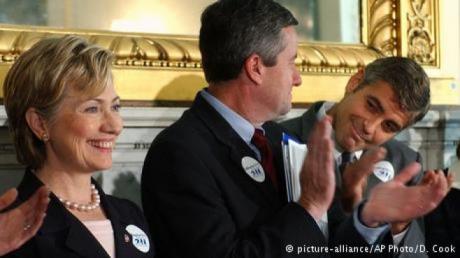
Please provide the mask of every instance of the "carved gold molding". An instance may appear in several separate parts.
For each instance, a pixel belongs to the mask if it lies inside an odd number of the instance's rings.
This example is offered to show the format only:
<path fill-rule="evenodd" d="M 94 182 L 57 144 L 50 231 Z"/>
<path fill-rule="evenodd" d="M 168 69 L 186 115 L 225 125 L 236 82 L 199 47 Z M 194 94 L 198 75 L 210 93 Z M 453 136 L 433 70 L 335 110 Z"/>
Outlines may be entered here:
<path fill-rule="evenodd" d="M 364 44 L 378 51 L 386 56 L 395 56 L 399 55 L 398 28 L 397 12 L 398 8 L 398 1 L 390 0 L 367 0 L 362 2 L 362 11 L 363 9 L 362 17 L 363 21 L 362 26 L 362 36 Z"/>
<path fill-rule="evenodd" d="M 368 0 L 363 3 L 363 9 L 366 13 L 367 20 L 367 30 L 363 28 L 363 38 L 367 45 L 376 49 L 386 56 L 407 56 L 414 59 L 422 65 L 431 66 L 439 66 L 439 23 L 439 0 Z"/>
<path fill-rule="evenodd" d="M 407 56 L 416 60 L 422 64 L 432 66 L 439 66 L 438 19 L 438 0 L 410 0 L 408 13 L 406 18 L 408 22 L 407 31 L 407 41 L 408 47 L 407 52 Z"/>
<path fill-rule="evenodd" d="M 302 75 L 303 82 L 301 87 L 294 89 L 293 100 L 296 104 L 310 103 L 319 99 L 334 100 L 340 99 L 349 76 L 359 68 L 381 56 L 409 56 L 426 65 L 439 65 L 439 43 L 437 32 L 438 9 L 436 5 L 437 0 L 361 0 L 361 26 L 362 44 L 300 43 L 296 62 Z M 66 34 L 77 34 L 113 51 L 116 57 L 114 68 L 115 82 L 122 99 L 148 105 L 161 105 L 168 102 L 190 102 L 198 90 L 206 85 L 201 68 L 201 58 L 196 37 L 150 34 L 76 30 L 65 30 L 42 27 L 31 27 L 0 25 L 0 81 L 2 81 L 10 65 L 17 57 L 41 38 Z M 449 95 L 444 86 L 442 96 Z"/>
<path fill-rule="evenodd" d="M 42 38 L 67 34 L 75 34 L 85 37 L 90 41 L 113 51 L 116 57 L 115 65 L 120 67 L 141 68 L 173 68 L 186 70 L 191 69 L 201 69 L 201 58 L 196 37 L 176 37 L 163 35 L 145 34 L 131 35 L 133 34 L 106 32 L 88 32 L 77 30 L 63 30 L 40 27 L 30 27 L 26 28 L 14 26 L 0 26 L 0 63 L 12 63 L 22 53 Z M 323 73 L 327 74 L 336 73 L 341 74 L 354 72 L 357 68 L 365 65 L 381 55 L 376 51 L 363 45 L 332 44 L 312 43 L 300 43 L 297 63 L 302 73 Z"/>
<path fill-rule="evenodd" d="M 158 35 L 118 33 L 97 31 L 65 30 L 40 27 L 0 26 L 0 63 L 12 63 L 18 56 L 42 38 L 67 34 L 72 34 L 79 35 L 86 38 L 90 41 L 113 51 L 115 55 L 115 65 L 123 67 L 166 68 L 181 68 L 185 69 L 194 68 L 200 68 L 201 57 L 199 51 L 196 37 L 186 37 L 188 36 L 175 37 Z"/>

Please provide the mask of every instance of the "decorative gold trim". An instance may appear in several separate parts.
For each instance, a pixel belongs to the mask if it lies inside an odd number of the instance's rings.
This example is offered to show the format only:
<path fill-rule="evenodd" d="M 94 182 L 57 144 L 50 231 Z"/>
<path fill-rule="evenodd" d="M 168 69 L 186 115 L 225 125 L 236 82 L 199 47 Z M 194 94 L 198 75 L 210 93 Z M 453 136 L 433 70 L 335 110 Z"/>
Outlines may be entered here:
<path fill-rule="evenodd" d="M 293 100 L 295 104 L 308 104 L 320 99 L 337 100 L 342 97 L 344 87 L 350 74 L 378 57 L 399 55 L 412 57 L 425 65 L 439 65 L 439 41 L 437 33 L 438 8 L 435 0 L 361 0 L 361 20 L 362 44 L 300 43 L 296 63 L 300 69 L 303 82 L 301 87 L 294 89 Z M 18 56 L 41 38 L 66 34 L 77 34 L 113 51 L 116 57 L 114 69 L 115 82 L 122 99 L 138 104 L 145 100 L 150 106 L 168 102 L 187 103 L 193 99 L 196 92 L 206 85 L 201 69 L 201 58 L 196 37 L 133 33 L 124 33 L 82 30 L 66 30 L 43 27 L 32 27 L 0 25 L 0 81 L 3 81 L 6 71 Z M 441 92 L 434 92 L 433 96 L 440 96 L 440 101 L 434 100 L 433 103 L 447 104 L 457 104 L 457 98 L 453 98 L 448 86 L 449 80 L 438 80 L 435 84 L 443 86 Z M 401 42 L 409 42 L 409 45 Z"/>
<path fill-rule="evenodd" d="M 298 49 L 298 60 L 297 60 L 299 68 L 303 75 L 313 74 L 344 75 L 352 74 L 357 71 L 357 68 L 362 67 L 373 60 L 381 56 L 379 53 L 363 45 L 328 44 L 320 43 L 300 43 Z"/>
<path fill-rule="evenodd" d="M 197 38 L 189 36 L 174 36 L 150 34 L 133 34 L 110 32 L 90 32 L 78 30 L 65 30 L 40 27 L 32 27 L 4 26 L 0 25 L 0 59 L 2 63 L 12 63 L 22 53 L 42 38 L 67 34 L 75 34 L 86 38 L 90 41 L 113 51 L 116 57 L 115 65 L 121 68 L 172 68 L 188 70 L 201 69 L 201 56 L 199 51 Z M 364 45 L 359 45 L 312 43 L 300 43 L 297 63 L 301 71 L 305 73 L 350 73 L 355 71 L 357 67 L 363 66 L 381 55 L 376 51 Z"/>
<path fill-rule="evenodd" d="M 423 65 L 435 66 L 439 65 L 438 59 L 439 53 L 439 44 L 437 44 L 438 32 L 437 25 L 438 27 L 437 20 L 438 20 L 436 16 L 438 7 L 438 0 L 410 0 L 409 11 L 406 18 L 408 22 L 407 35 L 408 52 L 407 56 L 416 60 Z"/>
<path fill-rule="evenodd" d="M 43 27 L 28 27 L 0 25 L 0 59 L 2 63 L 8 63 L 12 62 L 23 52 L 28 49 L 35 43 L 41 39 L 47 37 L 69 34 L 79 35 L 86 38 L 90 41 L 113 51 L 115 55 L 115 65 L 122 67 L 165 68 L 200 68 L 201 57 L 199 51 L 196 37 L 184 36 L 173 36 L 149 34 L 135 34 L 111 32 L 95 31 L 69 30 L 55 29 Z"/>
<path fill-rule="evenodd" d="M 362 33 L 363 41 L 367 46 L 377 50 L 385 56 L 397 56 L 399 53 L 399 46 L 397 33 L 398 27 L 397 13 L 398 7 L 397 1 L 391 0 L 367 0 L 362 2 L 362 18 L 367 18 L 367 22 L 363 22 L 363 26 Z"/>

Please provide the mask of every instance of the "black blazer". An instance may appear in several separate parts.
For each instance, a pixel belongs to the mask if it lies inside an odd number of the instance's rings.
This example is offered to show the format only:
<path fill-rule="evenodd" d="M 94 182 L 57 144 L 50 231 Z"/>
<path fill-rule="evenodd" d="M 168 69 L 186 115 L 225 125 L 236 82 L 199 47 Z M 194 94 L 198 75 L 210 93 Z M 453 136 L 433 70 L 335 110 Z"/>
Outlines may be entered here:
<path fill-rule="evenodd" d="M 282 122 L 281 125 L 292 135 L 304 142 L 307 142 L 309 136 L 315 125 L 318 120 L 318 113 L 324 102 L 316 102 L 303 114 L 299 117 Z M 384 160 L 390 162 L 393 166 L 396 175 L 406 166 L 412 162 L 416 161 L 422 164 L 420 153 L 414 151 L 407 146 L 396 140 L 392 139 L 381 145 L 387 149 L 387 154 Z M 340 206 L 341 176 L 337 168 L 336 173 L 337 188 L 333 204 L 328 212 L 329 227 L 330 233 L 333 237 L 340 225 L 347 218 Z M 400 245 L 413 246 L 424 244 L 424 228 L 422 220 L 416 220 L 409 225 L 409 229 Z M 367 186 L 364 194 L 366 198 L 372 188 L 382 181 L 373 174 L 371 174 L 368 179 Z M 416 184 L 423 177 L 422 169 L 410 182 L 411 185 Z M 387 242 L 392 241 L 390 232 L 386 237 Z M 408 254 L 401 254 L 397 257 L 404 257 Z"/>
<path fill-rule="evenodd" d="M 82 257 L 109 258 L 109 256 L 105 251 L 98 241 L 84 225 L 63 206 L 55 195 L 51 194 L 46 216 L 43 224 L 36 236 L 24 244 L 21 248 L 6 255 L 6 257 L 43 258 L 73 258 Z M 101 199 L 101 204 L 109 220 L 111 221 L 114 233 L 115 247 L 116 258 L 130 258 L 153 257 L 154 251 L 153 244 L 150 237 L 147 224 L 140 209 L 133 203 L 129 201 L 104 194 L 101 188 L 93 181 L 99 191 Z M 18 205 L 28 199 L 43 183 L 29 170 L 27 170 L 18 188 L 19 193 L 17 202 L 13 205 Z M 134 246 L 133 241 L 136 241 L 126 229 L 127 225 L 135 225 L 147 234 L 149 240 L 150 248 L 147 253 L 142 252 Z"/>
<path fill-rule="evenodd" d="M 427 250 L 431 250 L 430 257 L 458 257 L 460 252 L 460 193 L 459 189 L 452 188 L 437 208 L 425 217 L 426 231 L 426 238 Z M 439 251 L 440 247 L 445 248 L 450 252 L 439 252 L 435 253 L 434 251 Z M 451 252 L 451 249 L 446 247 L 455 247 L 455 252 Z"/>
<path fill-rule="evenodd" d="M 174 124 L 160 133 L 154 140 L 146 157 L 142 173 L 142 201 L 144 210 L 154 236 L 158 257 L 220 257 L 286 257 L 292 254 L 285 249 L 292 245 L 296 251 L 297 247 L 310 246 L 325 246 L 326 242 L 314 220 L 300 205 L 293 203 L 287 204 L 282 193 L 278 194 L 269 179 L 260 183 L 253 180 L 242 167 L 242 157 L 256 157 L 254 153 L 219 113 L 198 94 L 191 108 Z M 280 183 L 284 185 L 281 160 L 278 156 L 276 162 Z M 354 239 L 361 239 L 350 223 L 349 236 Z M 279 142 L 272 145 L 276 153 L 280 153 L 280 137 Z M 295 257 L 311 257 L 312 253 L 304 253 Z M 270 135 L 272 128 L 267 128 L 276 125 L 269 123 L 266 129 Z M 316 256 L 329 256 L 323 252 Z"/>

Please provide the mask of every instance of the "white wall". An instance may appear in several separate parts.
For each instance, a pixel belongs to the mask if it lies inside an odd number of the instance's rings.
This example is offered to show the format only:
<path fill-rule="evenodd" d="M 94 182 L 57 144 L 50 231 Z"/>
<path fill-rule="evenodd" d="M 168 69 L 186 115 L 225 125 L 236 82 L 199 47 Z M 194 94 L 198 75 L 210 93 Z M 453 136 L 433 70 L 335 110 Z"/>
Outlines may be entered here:
<path fill-rule="evenodd" d="M 456 55 L 454 55 L 452 56 L 456 56 L 457 64 L 457 75 L 456 79 L 457 85 L 460 85 L 460 17 L 460 6 L 459 1 L 455 0 L 446 0 L 452 2 L 453 2 L 457 5 L 456 11 L 456 12 L 454 15 L 456 19 L 452 22 L 455 24 L 453 28 L 455 31 L 455 27 L 457 31 L 456 39 L 457 51 Z M 456 28 L 455 26 L 456 24 Z"/>
<path fill-rule="evenodd" d="M 460 1 L 456 0 L 439 0 L 440 14 L 439 24 L 440 30 L 440 41 L 441 69 L 430 69 L 430 75 L 444 77 L 454 77 L 458 89 L 460 86 L 459 82 L 460 74 L 460 18 L 459 20 L 460 12 Z"/>
<path fill-rule="evenodd" d="M 48 16 L 49 26 L 58 27 L 89 29 L 101 29 L 106 30 L 155 33 L 167 34 L 198 35 L 200 24 L 200 16 L 205 7 L 215 0 L 194 0 L 192 5 L 188 1 L 168 0 L 90 0 L 48 0 Z"/>

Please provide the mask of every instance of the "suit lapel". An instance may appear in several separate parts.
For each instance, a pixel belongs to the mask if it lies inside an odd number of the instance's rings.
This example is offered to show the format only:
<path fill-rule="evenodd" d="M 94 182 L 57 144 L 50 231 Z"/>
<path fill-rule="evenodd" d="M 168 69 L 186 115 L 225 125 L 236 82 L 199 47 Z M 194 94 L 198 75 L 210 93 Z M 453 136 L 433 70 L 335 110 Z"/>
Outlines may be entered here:
<path fill-rule="evenodd" d="M 233 129 L 223 117 L 198 93 L 196 98 L 190 110 L 192 113 L 196 114 L 201 121 L 209 130 L 218 141 L 224 145 L 228 152 L 231 162 L 232 169 L 225 169 L 238 185 L 239 185 L 241 190 L 258 203 L 273 206 L 273 200 L 279 203 L 278 195 L 272 183 L 268 179 L 268 177 L 265 173 L 265 180 L 261 183 L 257 182 L 246 173 L 242 166 L 242 161 L 243 157 L 250 157 L 257 159 L 254 152 L 250 148 Z M 223 157 L 222 164 L 226 164 L 228 156 L 227 157 Z"/>
<path fill-rule="evenodd" d="M 280 200 L 287 200 L 286 184 L 285 177 L 285 171 L 281 143 L 282 139 L 283 129 L 280 125 L 274 122 L 266 122 L 263 126 L 270 145 L 273 152 L 274 160 L 274 164 L 276 169 L 279 186 L 279 190 L 278 195 L 280 198 Z"/>
<path fill-rule="evenodd" d="M 109 256 L 99 242 L 81 221 L 80 221 L 65 208 L 54 194 L 52 194 L 51 199 L 53 204 L 47 216 L 48 220 L 45 219 L 42 232 L 44 237 L 47 234 L 55 234 L 57 233 L 63 237 L 66 247 L 72 250 L 80 256 L 85 257 L 110 258 Z"/>
<path fill-rule="evenodd" d="M 328 222 L 329 238 L 333 237 L 333 235 L 337 228 L 340 224 L 347 216 L 343 210 L 340 197 L 341 193 L 342 180 L 341 175 L 339 171 L 337 162 L 334 161 L 335 165 L 335 169 L 336 187 L 333 201 L 328 211 Z M 324 102 L 316 102 L 302 115 L 301 120 L 301 134 L 297 136 L 304 142 L 307 143 L 309 135 L 311 134 L 315 125 L 318 120 L 318 113 Z"/>
<path fill-rule="evenodd" d="M 86 227 L 79 221 L 75 218 L 73 218 L 70 224 L 66 241 L 65 242 L 67 247 L 83 257 L 106 258 L 110 258 L 103 247 L 101 246 L 99 242 Z"/>
<path fill-rule="evenodd" d="M 126 230 L 127 223 L 123 222 L 119 213 L 112 205 L 107 199 L 107 197 L 103 191 L 97 184 L 95 184 L 97 187 L 101 197 L 101 204 L 105 212 L 107 217 L 111 222 L 114 234 L 115 250 L 116 257 L 132 257 L 132 240 L 130 236 Z"/>
<path fill-rule="evenodd" d="M 51 192 L 50 197 L 50 202 L 48 206 L 47 213 L 42 226 L 35 237 L 36 241 L 44 243 L 37 245 L 40 253 L 45 254 L 50 257 L 59 257 L 66 254 L 59 254 L 60 250 L 54 246 L 54 244 L 49 242 L 49 239 L 61 243 L 69 249 L 73 251 L 81 257 L 110 258 L 98 241 L 86 227 L 63 206 L 55 195 Z M 43 184 L 30 170 L 26 170 L 23 180 L 18 188 L 20 193 L 19 199 L 26 200 Z M 57 253 L 52 254 L 53 251 Z"/>
<path fill-rule="evenodd" d="M 335 167 L 335 171 L 336 187 L 334 195 L 334 198 L 328 211 L 328 226 L 330 238 L 333 238 L 338 226 L 348 217 L 343 209 L 341 201 L 342 185 L 342 177 L 336 160 L 334 158 Z"/>
<path fill-rule="evenodd" d="M 73 251 L 82 257 L 109 258 L 109 256 L 99 242 L 86 227 L 63 206 L 55 195 L 51 193 L 51 200 L 44 223 L 38 235 L 46 239 L 48 235 L 50 235 L 62 237 L 64 244 L 67 248 Z M 44 252 L 48 252 L 51 250 L 44 250 Z"/>
<path fill-rule="evenodd" d="M 107 217 L 111 222 L 114 234 L 115 250 L 116 257 L 138 257 L 139 254 L 144 254 L 144 251 L 148 253 L 153 255 L 154 245 L 151 238 L 147 232 L 143 231 L 141 224 L 136 224 L 139 222 L 132 217 L 126 214 L 122 215 L 119 211 L 113 204 L 113 202 L 109 202 L 108 198 L 101 188 L 94 182 L 101 196 L 101 204 L 105 212 Z M 132 232 L 128 232 L 128 227 L 136 227 L 145 234 L 144 236 L 148 238 L 149 245 L 149 249 L 147 250 L 141 251 L 139 245 L 135 246 L 136 237 L 133 240 L 133 235 L 136 235 Z M 137 235 L 141 235 L 140 232 L 136 232 Z M 145 243 L 142 247 L 146 248 Z"/>

